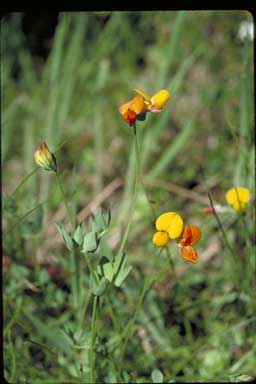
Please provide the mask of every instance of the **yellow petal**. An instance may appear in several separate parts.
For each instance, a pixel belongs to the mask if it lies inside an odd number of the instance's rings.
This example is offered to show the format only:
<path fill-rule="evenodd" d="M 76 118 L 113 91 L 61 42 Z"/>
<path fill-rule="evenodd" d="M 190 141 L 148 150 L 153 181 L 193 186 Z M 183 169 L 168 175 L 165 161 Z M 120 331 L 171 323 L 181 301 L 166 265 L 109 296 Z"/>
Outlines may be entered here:
<path fill-rule="evenodd" d="M 153 236 L 152 241 L 154 245 L 158 247 L 162 247 L 166 245 L 169 241 L 170 240 L 168 234 L 166 232 L 162 232 L 158 231 Z"/>
<path fill-rule="evenodd" d="M 250 199 L 250 190 L 246 188 L 240 187 L 236 187 L 238 188 L 232 188 L 226 192 L 226 199 L 229 204 L 233 206 L 234 209 L 238 211 L 243 210 Z"/>
<path fill-rule="evenodd" d="M 151 101 L 152 107 L 157 109 L 160 110 L 164 107 L 170 98 L 170 94 L 167 90 L 163 89 L 161 90 L 153 96 L 152 95 Z"/>
<path fill-rule="evenodd" d="M 166 231 L 171 239 L 175 239 L 179 237 L 181 235 L 183 227 L 183 221 L 180 215 L 179 215 L 175 212 L 167 212 L 159 216 L 155 223 L 157 231 Z"/>
<path fill-rule="evenodd" d="M 146 93 L 145 92 L 140 90 L 136 88 L 134 88 L 133 91 L 141 96 L 150 103 L 151 103 L 151 97 Z"/>

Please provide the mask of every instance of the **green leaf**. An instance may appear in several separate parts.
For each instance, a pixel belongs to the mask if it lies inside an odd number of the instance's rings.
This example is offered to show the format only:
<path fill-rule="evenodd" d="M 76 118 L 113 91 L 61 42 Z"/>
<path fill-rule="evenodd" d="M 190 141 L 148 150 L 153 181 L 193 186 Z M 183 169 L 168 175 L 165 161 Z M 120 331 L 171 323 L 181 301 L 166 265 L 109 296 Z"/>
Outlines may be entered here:
<path fill-rule="evenodd" d="M 56 226 L 66 245 L 69 250 L 72 250 L 74 248 L 72 239 L 65 229 L 63 225 L 60 223 L 55 223 Z"/>
<path fill-rule="evenodd" d="M 117 287 L 121 286 L 121 285 L 124 281 L 128 275 L 132 268 L 132 266 L 130 266 L 125 268 L 124 268 L 119 271 L 118 275 L 115 280 L 115 284 Z"/>
<path fill-rule="evenodd" d="M 114 274 L 114 267 L 112 263 L 108 261 L 101 263 L 98 267 L 99 273 L 103 276 L 109 281 L 111 282 Z"/>
<path fill-rule="evenodd" d="M 83 239 L 82 247 L 81 252 L 84 253 L 91 252 L 95 252 L 98 246 L 99 240 L 98 241 L 98 236 L 96 232 L 93 231 L 86 234 L 85 235 Z"/>
<path fill-rule="evenodd" d="M 103 257 L 98 268 L 99 273 L 104 276 L 107 280 L 111 282 L 115 276 L 115 285 L 118 287 L 122 284 L 132 268 L 131 266 L 125 267 L 127 256 L 124 254 L 119 256 L 113 261 L 115 262 L 109 262 L 108 258 Z"/>
<path fill-rule="evenodd" d="M 126 265 L 127 257 L 124 253 L 123 255 L 117 256 L 114 262 L 114 272 L 116 276 L 115 279 L 115 285 L 118 287 L 122 284 L 132 268 L 131 266 L 127 267 L 124 265 Z"/>
<path fill-rule="evenodd" d="M 98 275 L 95 273 L 94 275 L 90 274 L 90 279 L 89 281 L 90 287 L 94 295 L 99 296 L 100 296 L 104 293 L 106 288 L 108 284 L 108 280 L 104 277 L 103 277 L 100 279 Z M 95 277 L 95 276 L 97 276 L 97 283 Z"/>
<path fill-rule="evenodd" d="M 98 233 L 105 231 L 108 227 L 110 223 L 111 218 L 111 214 L 110 209 L 105 213 L 104 212 L 102 209 L 103 208 L 100 208 L 96 215 L 92 218 L 92 230 Z"/>
<path fill-rule="evenodd" d="M 163 375 L 161 371 L 157 369 L 154 369 L 151 374 L 151 376 L 153 383 L 162 383 L 163 381 Z"/>
<path fill-rule="evenodd" d="M 77 227 L 73 235 L 73 240 L 80 246 L 82 245 L 84 236 L 85 236 L 86 232 L 85 228 L 84 223 L 80 223 Z"/>

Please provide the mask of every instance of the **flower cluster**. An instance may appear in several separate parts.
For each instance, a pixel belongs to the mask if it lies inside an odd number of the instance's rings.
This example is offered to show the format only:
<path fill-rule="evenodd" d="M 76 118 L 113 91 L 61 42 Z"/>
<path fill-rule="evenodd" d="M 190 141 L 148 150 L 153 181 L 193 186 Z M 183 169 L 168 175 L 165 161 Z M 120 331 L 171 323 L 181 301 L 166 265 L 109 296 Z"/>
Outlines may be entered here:
<path fill-rule="evenodd" d="M 131 126 L 135 124 L 136 120 L 144 120 L 147 112 L 160 113 L 170 98 L 170 94 L 167 90 L 163 89 L 158 92 L 151 97 L 146 93 L 138 89 L 134 88 L 134 92 L 138 94 L 131 100 L 122 104 L 119 108 L 119 111 L 123 117 L 124 120 Z"/>
<path fill-rule="evenodd" d="M 198 263 L 198 256 L 196 251 L 193 246 L 195 244 L 200 240 L 201 236 L 201 231 L 199 227 L 195 225 L 186 225 L 184 228 L 183 220 L 180 215 L 175 212 L 167 212 L 160 215 L 155 222 L 155 226 L 157 231 L 153 236 L 152 241 L 156 247 L 162 247 L 166 246 L 169 241 L 173 239 L 177 239 L 181 237 L 180 241 L 178 243 L 179 253 L 181 257 L 188 261 L 192 263 Z"/>

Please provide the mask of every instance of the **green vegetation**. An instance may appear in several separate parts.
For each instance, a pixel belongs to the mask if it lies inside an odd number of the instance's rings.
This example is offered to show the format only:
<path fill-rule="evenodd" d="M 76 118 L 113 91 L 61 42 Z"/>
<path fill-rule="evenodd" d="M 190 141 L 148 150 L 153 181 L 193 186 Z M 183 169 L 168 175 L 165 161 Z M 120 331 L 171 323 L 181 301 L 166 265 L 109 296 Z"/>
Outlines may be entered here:
<path fill-rule="evenodd" d="M 53 37 L 48 41 L 49 53 L 45 59 L 30 51 L 22 27 L 22 14 L 14 13 L 4 17 L 1 23 L 2 186 L 3 248 L 4 376 L 9 383 L 176 382 L 230 382 L 251 380 L 246 375 L 255 375 L 256 353 L 255 158 L 254 136 L 253 55 L 253 40 L 237 34 L 242 22 L 252 23 L 252 15 L 245 11 L 157 11 L 151 12 L 80 12 L 60 13 Z M 186 223 L 201 227 L 202 237 L 196 248 L 200 261 L 194 265 L 180 257 L 175 239 L 159 250 L 151 243 L 157 217 L 167 211 L 178 212 Z M 147 113 L 145 121 L 136 121 L 136 133 L 123 119 L 118 110 L 120 105 L 134 97 L 133 88 L 139 88 L 152 95 L 165 87 L 172 97 L 160 113 Z M 245 210 L 237 213 L 225 200 L 226 191 L 235 186 L 245 187 L 251 191 L 251 198 Z M 47 143 L 58 164 L 57 176 L 35 165 L 34 152 L 43 142 Z M 215 215 L 203 215 L 202 210 L 219 204 L 224 208 Z"/>

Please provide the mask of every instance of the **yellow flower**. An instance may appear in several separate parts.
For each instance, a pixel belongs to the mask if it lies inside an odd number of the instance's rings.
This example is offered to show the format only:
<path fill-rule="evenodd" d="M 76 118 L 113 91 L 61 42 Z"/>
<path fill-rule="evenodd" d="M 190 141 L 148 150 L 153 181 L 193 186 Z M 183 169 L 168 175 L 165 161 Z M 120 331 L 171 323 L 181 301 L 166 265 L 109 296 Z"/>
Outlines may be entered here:
<path fill-rule="evenodd" d="M 232 188 L 226 192 L 226 199 L 229 204 L 232 205 L 235 210 L 239 212 L 240 211 L 245 209 L 248 202 L 249 202 L 250 198 L 250 190 L 246 188 L 240 187 L 235 187 L 237 188 Z"/>
<path fill-rule="evenodd" d="M 34 154 L 34 158 L 37 164 L 44 169 L 50 171 L 57 172 L 57 165 L 55 156 L 50 152 L 48 147 L 46 143 L 44 142 L 45 143 L 41 146 L 38 146 L 35 151 Z"/>
<path fill-rule="evenodd" d="M 183 227 L 183 221 L 180 215 L 179 215 L 175 212 L 166 212 L 158 217 L 155 224 L 157 231 L 153 236 L 152 241 L 156 246 L 161 247 L 166 245 L 170 239 L 175 239 L 177 238 L 181 235 Z"/>
<path fill-rule="evenodd" d="M 168 232 L 164 232 L 158 231 L 153 236 L 152 240 L 153 244 L 157 246 L 158 247 L 162 247 L 166 245 L 169 241 L 170 239 L 167 233 Z"/>
<path fill-rule="evenodd" d="M 163 231 L 167 232 L 170 239 L 175 239 L 179 237 L 182 231 L 183 227 L 183 221 L 181 217 L 181 216 L 174 212 L 166 212 L 158 217 L 155 224 L 157 231 Z"/>
<path fill-rule="evenodd" d="M 170 98 L 170 94 L 167 90 L 163 89 L 158 92 L 151 97 L 146 93 L 145 92 L 138 89 L 134 88 L 134 92 L 138 94 L 144 98 L 145 99 L 145 103 L 147 106 L 148 111 L 150 111 L 154 113 L 158 113 L 162 111 L 163 108 L 169 100 Z"/>

